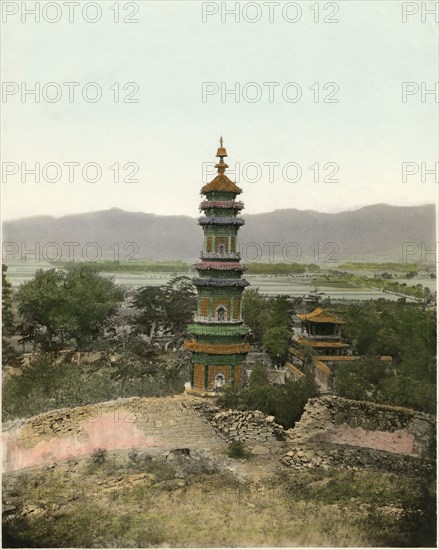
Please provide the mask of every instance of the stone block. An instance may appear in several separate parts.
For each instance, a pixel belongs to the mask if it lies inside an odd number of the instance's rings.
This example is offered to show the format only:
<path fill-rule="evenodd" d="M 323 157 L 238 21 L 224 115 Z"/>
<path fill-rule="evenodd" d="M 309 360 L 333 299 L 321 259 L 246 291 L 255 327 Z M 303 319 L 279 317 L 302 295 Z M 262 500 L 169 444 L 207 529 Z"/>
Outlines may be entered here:
<path fill-rule="evenodd" d="M 256 445 L 251 449 L 252 453 L 256 454 L 257 455 L 264 455 L 270 453 L 269 448 L 265 447 L 261 445 Z"/>

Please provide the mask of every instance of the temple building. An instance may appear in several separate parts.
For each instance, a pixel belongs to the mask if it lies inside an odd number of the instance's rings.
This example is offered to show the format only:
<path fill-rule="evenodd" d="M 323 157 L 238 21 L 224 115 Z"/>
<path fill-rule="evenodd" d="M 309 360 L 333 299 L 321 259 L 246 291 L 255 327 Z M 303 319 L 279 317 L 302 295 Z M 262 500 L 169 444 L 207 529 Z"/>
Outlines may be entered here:
<path fill-rule="evenodd" d="M 342 341 L 341 332 L 341 326 L 346 322 L 321 308 L 318 308 L 310 313 L 302 314 L 298 314 L 297 317 L 301 322 L 301 335 L 296 337 L 297 344 L 310 346 L 313 349 L 320 355 L 344 355 L 349 347 L 348 343 Z"/>
<path fill-rule="evenodd" d="M 224 174 L 228 166 L 223 159 L 228 156 L 221 137 L 217 155 L 219 161 L 215 167 L 218 172 L 217 176 L 200 190 L 205 197 L 199 209 L 205 215 L 198 219 L 204 233 L 203 247 L 199 262 L 195 266 L 200 276 L 193 281 L 197 289 L 197 310 L 194 323 L 188 326 L 188 332 L 194 337 L 185 342 L 185 348 L 192 352 L 191 376 L 189 392 L 205 395 L 214 394 L 222 389 L 225 384 L 242 384 L 243 364 L 250 347 L 244 340 L 249 331 L 242 320 L 242 295 L 245 288 L 249 283 L 241 277 L 246 268 L 241 264 L 237 238 L 239 229 L 245 222 L 238 215 L 245 205 L 235 199 L 243 191 Z"/>
<path fill-rule="evenodd" d="M 292 346 L 290 350 L 290 360 L 285 364 L 286 379 L 298 380 L 303 377 L 308 359 L 303 352 L 307 347 L 312 350 L 312 357 L 311 364 L 313 369 L 315 381 L 323 391 L 332 389 L 337 368 L 342 364 L 348 362 L 352 363 L 364 358 L 358 355 L 353 355 L 349 344 L 342 337 L 342 326 L 346 322 L 321 308 L 317 308 L 310 313 L 296 314 L 298 324 Z M 391 362 L 392 358 L 388 356 L 379 356 L 378 359 L 385 363 Z"/>

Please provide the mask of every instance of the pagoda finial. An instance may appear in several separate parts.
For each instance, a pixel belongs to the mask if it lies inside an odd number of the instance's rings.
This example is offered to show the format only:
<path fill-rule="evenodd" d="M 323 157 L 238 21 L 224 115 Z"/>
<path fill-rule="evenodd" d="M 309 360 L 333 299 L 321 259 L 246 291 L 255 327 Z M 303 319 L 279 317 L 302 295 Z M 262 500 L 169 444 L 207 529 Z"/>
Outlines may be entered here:
<path fill-rule="evenodd" d="M 223 146 L 223 138 L 221 135 L 220 140 L 220 148 L 218 148 L 216 156 L 221 158 L 221 162 L 223 158 L 228 156 L 227 153 L 226 149 Z"/>

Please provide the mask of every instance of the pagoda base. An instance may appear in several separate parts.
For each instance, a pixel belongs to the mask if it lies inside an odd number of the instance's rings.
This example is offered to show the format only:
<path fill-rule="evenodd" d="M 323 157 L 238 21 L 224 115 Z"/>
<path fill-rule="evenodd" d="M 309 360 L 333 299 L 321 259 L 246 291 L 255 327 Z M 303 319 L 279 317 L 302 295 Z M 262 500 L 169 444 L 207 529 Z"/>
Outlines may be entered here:
<path fill-rule="evenodd" d="M 200 362 L 199 357 L 193 359 L 193 364 L 191 374 L 190 388 L 201 393 L 210 393 L 217 395 L 223 390 L 226 385 L 233 385 L 240 386 L 241 382 L 242 362 L 243 358 L 238 354 L 235 356 L 223 356 L 219 355 L 203 356 L 204 361 Z"/>
<path fill-rule="evenodd" d="M 218 398 L 221 394 L 221 392 L 214 392 L 202 390 L 199 390 L 195 388 L 185 388 L 185 394 L 187 395 L 206 398 Z"/>

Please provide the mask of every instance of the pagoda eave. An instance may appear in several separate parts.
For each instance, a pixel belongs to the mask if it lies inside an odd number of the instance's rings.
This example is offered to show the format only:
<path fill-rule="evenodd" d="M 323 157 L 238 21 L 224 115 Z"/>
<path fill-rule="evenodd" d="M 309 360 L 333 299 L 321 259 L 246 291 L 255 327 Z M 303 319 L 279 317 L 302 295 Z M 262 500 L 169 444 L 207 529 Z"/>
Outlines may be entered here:
<path fill-rule="evenodd" d="M 199 342 L 195 340 L 189 340 L 184 343 L 184 346 L 187 350 L 200 353 L 207 353 L 217 355 L 242 354 L 245 354 L 251 351 L 251 347 L 248 343 L 236 344 L 217 344 L 205 343 Z"/>
<path fill-rule="evenodd" d="M 235 325 L 216 325 L 203 324 L 191 324 L 187 327 L 189 333 L 198 336 L 245 336 L 250 333 L 250 329 L 243 324 Z"/>
<path fill-rule="evenodd" d="M 244 279 L 226 279 L 204 278 L 199 278 L 197 279 L 193 279 L 193 284 L 198 287 L 235 287 L 244 288 L 250 284 L 249 282 Z"/>
<path fill-rule="evenodd" d="M 231 217 L 211 216 L 200 217 L 198 221 L 199 225 L 228 225 L 241 226 L 245 224 L 244 220 L 240 218 Z"/>
<path fill-rule="evenodd" d="M 240 201 L 219 201 L 213 200 L 211 201 L 203 201 L 200 205 L 200 210 L 206 210 L 211 208 L 226 209 L 233 209 L 239 211 L 244 209 L 244 203 Z"/>
<path fill-rule="evenodd" d="M 243 272 L 247 270 L 247 266 L 243 265 L 238 262 L 234 261 L 226 262 L 211 262 L 203 261 L 194 265 L 195 269 L 199 271 L 236 271 Z"/>

